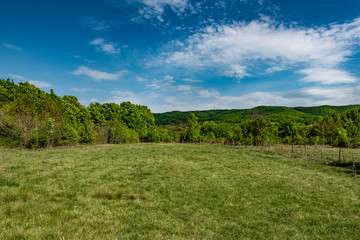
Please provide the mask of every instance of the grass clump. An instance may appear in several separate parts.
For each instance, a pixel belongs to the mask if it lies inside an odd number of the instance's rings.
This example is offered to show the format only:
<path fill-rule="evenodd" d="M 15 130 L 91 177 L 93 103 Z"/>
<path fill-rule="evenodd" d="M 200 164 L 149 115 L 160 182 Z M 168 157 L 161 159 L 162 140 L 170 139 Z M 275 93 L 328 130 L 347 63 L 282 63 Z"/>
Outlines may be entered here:
<path fill-rule="evenodd" d="M 111 190 L 106 187 L 102 187 L 95 190 L 92 196 L 96 198 L 103 199 L 111 200 L 122 199 L 120 198 L 124 195 L 123 194 L 122 192 L 118 192 L 114 191 Z"/>
<path fill-rule="evenodd" d="M 0 187 L 18 187 L 19 185 L 19 184 L 12 180 L 7 179 L 0 177 Z"/>

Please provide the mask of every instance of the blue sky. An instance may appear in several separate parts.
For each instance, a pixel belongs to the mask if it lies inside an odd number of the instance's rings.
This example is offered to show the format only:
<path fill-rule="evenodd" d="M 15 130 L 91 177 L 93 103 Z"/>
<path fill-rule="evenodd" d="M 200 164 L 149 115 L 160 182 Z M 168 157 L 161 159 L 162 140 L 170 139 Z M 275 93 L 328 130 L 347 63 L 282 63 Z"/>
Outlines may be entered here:
<path fill-rule="evenodd" d="M 5 0 L 0 2 L 0 77 L 29 82 L 46 91 L 53 89 L 57 95 L 75 95 L 84 106 L 95 101 L 102 103 L 127 101 L 148 106 L 154 113 L 176 110 L 234 109 L 249 108 L 261 105 L 302 106 L 360 104 L 360 0 L 304 0 L 300 1 L 278 0 L 89 0 L 37 1 Z"/>

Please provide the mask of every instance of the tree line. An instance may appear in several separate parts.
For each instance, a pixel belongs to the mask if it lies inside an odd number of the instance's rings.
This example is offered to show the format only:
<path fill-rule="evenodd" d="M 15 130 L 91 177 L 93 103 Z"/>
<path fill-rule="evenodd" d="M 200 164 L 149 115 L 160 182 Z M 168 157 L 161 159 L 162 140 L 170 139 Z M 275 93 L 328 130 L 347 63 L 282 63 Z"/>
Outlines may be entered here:
<path fill-rule="evenodd" d="M 351 110 L 341 113 L 334 113 L 324 116 L 309 117 L 309 115 L 290 115 L 288 109 L 284 112 L 269 116 L 265 116 L 261 111 L 254 112 L 239 122 L 230 119 L 234 111 L 226 115 L 227 121 L 220 122 L 210 121 L 199 122 L 199 115 L 189 112 L 185 121 L 178 124 L 156 126 L 154 116 L 147 107 L 126 102 L 120 104 L 110 103 L 92 103 L 87 107 L 81 105 L 76 97 L 66 95 L 62 97 L 56 95 L 53 90 L 48 93 L 27 82 L 15 84 L 11 79 L 0 79 L 0 146 L 36 148 L 82 144 L 111 144 L 145 142 L 202 142 L 228 144 L 255 145 L 286 144 L 302 144 L 306 145 L 325 144 L 340 147 L 360 147 L 360 108 L 350 108 Z M 267 111 L 276 111 L 274 107 L 268 107 Z"/>
<path fill-rule="evenodd" d="M 190 113 L 187 120 L 187 124 L 162 126 L 158 127 L 159 136 L 161 141 L 169 142 L 173 141 L 178 142 L 206 142 L 211 143 L 251 145 L 261 146 L 273 144 L 310 145 L 331 145 L 337 147 L 360 147 L 360 107 L 341 114 L 336 113 L 321 117 L 310 124 L 299 123 L 290 117 L 284 116 L 276 121 L 269 120 L 266 116 L 259 115 L 252 119 L 248 119 L 238 124 L 234 124 L 210 121 L 206 121 L 203 123 L 198 123 L 198 118 L 194 113 Z"/>
<path fill-rule="evenodd" d="M 49 93 L 43 91 L 27 82 L 15 84 L 11 79 L 0 79 L 0 146 L 33 148 L 83 144 L 132 143 L 142 141 L 151 141 L 156 130 L 155 121 L 154 117 L 150 110 L 145 106 L 132 104 L 129 102 L 124 102 L 120 104 L 110 103 L 91 103 L 89 107 L 82 106 L 76 97 L 66 95 L 62 97 L 57 96 L 52 89 Z"/>

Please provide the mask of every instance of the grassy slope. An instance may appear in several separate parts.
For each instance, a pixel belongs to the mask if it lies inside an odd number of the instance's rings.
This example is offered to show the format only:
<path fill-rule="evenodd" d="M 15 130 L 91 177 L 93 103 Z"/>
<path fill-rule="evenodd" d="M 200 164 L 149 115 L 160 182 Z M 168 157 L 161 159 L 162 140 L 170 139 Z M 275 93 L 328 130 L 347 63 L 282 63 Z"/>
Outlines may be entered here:
<path fill-rule="evenodd" d="M 221 110 L 193 111 L 199 119 L 199 122 L 209 121 L 233 123 L 238 123 L 254 114 L 261 114 L 275 121 L 285 117 L 290 117 L 299 122 L 307 123 L 311 122 L 319 116 L 323 116 L 335 113 L 343 113 L 350 110 L 360 108 L 360 105 L 349 105 L 347 106 L 329 106 L 307 107 L 297 107 L 293 108 L 276 106 L 261 106 L 251 109 L 243 109 Z M 190 112 L 185 112 L 173 111 L 175 112 L 157 113 L 154 114 L 157 126 L 158 125 L 181 124 L 186 122 Z"/>
<path fill-rule="evenodd" d="M 12 150 L 0 149 L 0 239 L 46 239 L 50 238 L 81 239 L 138 239 L 315 239 L 359 239 L 360 215 L 360 199 L 359 178 L 353 178 L 343 170 L 333 167 L 329 173 L 322 164 L 310 162 L 309 167 L 305 167 L 303 161 L 254 151 L 240 150 L 225 146 L 211 145 L 157 144 L 135 144 L 137 145 L 98 146 L 36 150 Z"/>

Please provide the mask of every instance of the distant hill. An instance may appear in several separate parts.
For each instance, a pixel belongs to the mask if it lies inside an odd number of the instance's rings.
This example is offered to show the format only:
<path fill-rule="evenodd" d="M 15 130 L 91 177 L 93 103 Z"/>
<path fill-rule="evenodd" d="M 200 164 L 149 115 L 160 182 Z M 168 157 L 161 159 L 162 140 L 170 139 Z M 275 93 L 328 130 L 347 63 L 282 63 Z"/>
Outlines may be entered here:
<path fill-rule="evenodd" d="M 292 109 L 305 113 L 307 113 L 320 116 L 325 116 L 330 114 L 339 113 L 343 113 L 351 110 L 360 108 L 360 105 L 352 105 L 340 106 L 336 106 L 322 105 L 324 106 L 308 107 L 295 107 Z"/>
<path fill-rule="evenodd" d="M 359 109 L 360 105 L 333 106 L 325 105 L 324 106 L 308 107 L 296 107 L 266 106 L 261 106 L 250 109 L 213 110 L 193 111 L 179 112 L 181 111 L 175 111 L 163 113 L 154 113 L 155 121 L 156 125 L 174 125 L 186 123 L 189 113 L 192 112 L 199 118 L 198 121 L 201 122 L 210 121 L 230 123 L 239 123 L 247 119 L 251 119 L 260 116 L 265 116 L 273 121 L 277 121 L 290 118 L 295 120 L 297 123 L 310 124 L 315 120 L 321 116 L 324 116 L 335 113 L 343 113 L 353 109 Z"/>

